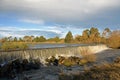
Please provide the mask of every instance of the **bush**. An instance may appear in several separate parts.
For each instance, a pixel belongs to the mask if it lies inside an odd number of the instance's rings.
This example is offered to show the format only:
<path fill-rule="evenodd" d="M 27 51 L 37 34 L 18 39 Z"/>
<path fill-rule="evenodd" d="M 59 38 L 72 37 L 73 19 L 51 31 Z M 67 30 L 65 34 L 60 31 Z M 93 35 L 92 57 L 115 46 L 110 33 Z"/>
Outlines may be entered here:
<path fill-rule="evenodd" d="M 1 49 L 6 51 L 10 50 L 23 49 L 21 50 L 26 49 L 28 48 L 28 45 L 24 43 L 18 43 L 10 42 L 6 42 L 1 45 Z"/>
<path fill-rule="evenodd" d="M 95 62 L 96 60 L 96 55 L 95 54 L 92 54 L 88 55 L 84 55 L 83 58 L 84 59 L 91 63 L 91 62 Z"/>
<path fill-rule="evenodd" d="M 67 80 L 65 79 L 69 78 L 69 80 L 120 80 L 120 63 L 118 61 L 120 60 L 119 56 L 114 62 L 115 63 L 109 64 L 107 63 L 102 65 L 94 66 L 86 70 L 83 71 L 85 72 L 80 72 L 80 73 L 76 75 L 77 74 L 66 75 L 68 74 L 63 74 L 61 75 L 60 73 L 59 78 L 59 80 Z"/>
<path fill-rule="evenodd" d="M 84 65 L 88 63 L 89 62 L 85 59 L 81 59 L 79 63 L 79 65 Z"/>
<path fill-rule="evenodd" d="M 120 31 L 113 31 L 108 39 L 108 46 L 112 48 L 120 48 Z"/>
<path fill-rule="evenodd" d="M 76 64 L 76 62 L 74 61 L 69 60 L 71 59 L 65 59 L 63 63 L 63 65 L 68 67 Z"/>

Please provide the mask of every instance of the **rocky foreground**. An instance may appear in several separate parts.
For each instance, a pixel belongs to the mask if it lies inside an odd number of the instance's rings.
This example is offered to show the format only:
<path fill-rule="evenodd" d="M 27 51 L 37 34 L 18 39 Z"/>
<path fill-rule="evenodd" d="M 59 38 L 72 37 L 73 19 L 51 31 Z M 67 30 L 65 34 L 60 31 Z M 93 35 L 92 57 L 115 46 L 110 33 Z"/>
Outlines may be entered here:
<path fill-rule="evenodd" d="M 78 64 L 80 63 L 77 61 L 81 61 L 81 59 L 77 58 L 75 58 L 77 62 L 76 62 L 71 63 L 76 65 L 69 65 L 67 66 L 63 65 L 59 65 L 59 62 L 58 62 L 54 60 L 55 62 L 53 63 L 52 61 L 48 60 L 46 60 L 50 63 L 45 65 L 47 66 L 45 66 L 40 64 L 41 65 L 36 64 L 39 62 L 35 61 L 37 62 L 33 64 L 34 63 L 29 63 L 28 65 L 23 67 L 22 65 L 22 70 L 19 69 L 17 74 L 16 75 L 13 71 L 13 76 L 12 74 L 11 76 L 12 72 L 8 74 L 8 77 L 10 78 L 3 78 L 5 79 L 1 78 L 0 80 L 5 80 L 3 79 L 8 80 L 58 80 L 60 79 L 60 75 L 63 74 L 72 75 L 73 73 L 73 75 L 81 73 L 79 72 L 84 72 L 84 69 L 91 67 L 94 65 L 100 65 L 106 63 L 112 63 L 115 59 L 116 57 L 120 56 L 120 49 L 110 49 L 103 51 L 96 54 L 95 54 L 97 58 L 96 57 L 96 61 L 92 63 L 88 63 L 85 65 Z M 28 62 L 24 60 L 24 64 L 27 63 L 28 63 Z M 118 62 L 120 61 L 115 61 Z M 71 77 L 73 76 L 68 76 Z M 65 59 L 64 60 L 65 62 Z"/>

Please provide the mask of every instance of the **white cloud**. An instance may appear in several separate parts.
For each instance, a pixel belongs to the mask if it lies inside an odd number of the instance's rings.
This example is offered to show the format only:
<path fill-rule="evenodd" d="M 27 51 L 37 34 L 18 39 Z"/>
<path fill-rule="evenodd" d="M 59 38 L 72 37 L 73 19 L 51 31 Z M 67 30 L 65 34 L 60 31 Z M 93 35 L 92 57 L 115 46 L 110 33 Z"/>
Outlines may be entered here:
<path fill-rule="evenodd" d="M 16 31 L 20 29 L 20 28 L 15 27 L 11 26 L 0 26 L 0 30 L 7 31 Z"/>
<path fill-rule="evenodd" d="M 120 4 L 119 6 L 120 0 L 0 0 L 0 11 L 7 12 L 11 11 L 20 17 L 27 17 L 28 19 L 23 20 L 24 22 L 39 23 L 44 23 L 44 21 L 49 21 L 61 23 L 65 23 L 70 22 L 68 23 L 75 22 L 79 22 L 83 20 L 89 19 L 91 16 L 93 17 L 98 14 L 102 12 L 106 12 L 109 8 L 109 10 L 114 10 L 114 8 L 118 8 L 119 10 Z M 38 19 L 34 21 L 33 19 L 29 20 L 29 18 L 34 18 Z M 19 14 L 16 13 L 20 12 L 19 13 Z M 41 21 L 36 21 L 39 20 Z"/>
<path fill-rule="evenodd" d="M 26 35 L 22 34 L 16 34 L 16 32 L 0 32 L 0 36 L 3 37 L 10 37 L 8 36 L 17 37 L 22 37 Z"/>
<path fill-rule="evenodd" d="M 44 21 L 42 20 L 38 20 L 26 19 L 21 19 L 18 21 L 22 22 L 35 24 L 44 24 Z"/>
<path fill-rule="evenodd" d="M 32 28 L 28 29 L 30 28 L 20 28 L 16 27 L 4 26 L 5 27 L 1 26 L 3 27 L 0 26 L 0 36 L 5 37 L 13 36 L 14 37 L 22 37 L 26 35 L 27 35 L 41 36 L 42 35 L 48 38 L 51 37 L 57 36 L 61 36 L 62 31 L 58 30 L 60 29 L 55 29 L 51 28 L 51 30 L 49 25 L 49 30 L 45 29 L 46 28 L 41 29 L 37 28 L 39 29 L 35 28 L 30 29 Z M 53 27 L 52 25 L 51 27 Z"/>

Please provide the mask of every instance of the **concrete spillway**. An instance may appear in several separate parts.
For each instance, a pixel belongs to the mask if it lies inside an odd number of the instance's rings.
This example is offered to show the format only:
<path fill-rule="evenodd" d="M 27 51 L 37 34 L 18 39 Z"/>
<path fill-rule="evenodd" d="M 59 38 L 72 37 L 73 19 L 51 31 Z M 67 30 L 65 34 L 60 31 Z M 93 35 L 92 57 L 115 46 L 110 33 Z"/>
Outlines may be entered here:
<path fill-rule="evenodd" d="M 43 64 L 45 61 L 45 59 L 51 57 L 49 56 L 54 56 L 56 57 L 61 56 L 70 57 L 68 56 L 73 56 L 82 57 L 81 53 L 84 54 L 82 53 L 89 54 L 96 53 L 100 51 L 102 51 L 108 48 L 104 45 L 95 45 L 93 46 L 86 46 L 72 47 L 55 48 L 41 49 L 35 49 L 25 50 L 17 51 L 3 52 L 1 50 L 0 55 L 0 64 L 16 59 L 21 59 L 19 60 L 26 59 L 30 60 L 35 59 L 39 59 Z"/>

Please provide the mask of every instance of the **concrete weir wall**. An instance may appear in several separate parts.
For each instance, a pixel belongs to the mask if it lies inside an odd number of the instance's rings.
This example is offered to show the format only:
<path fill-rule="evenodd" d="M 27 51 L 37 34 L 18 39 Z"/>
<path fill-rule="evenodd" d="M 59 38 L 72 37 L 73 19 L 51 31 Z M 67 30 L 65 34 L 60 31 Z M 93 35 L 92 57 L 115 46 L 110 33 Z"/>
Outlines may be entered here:
<path fill-rule="evenodd" d="M 108 48 L 104 45 L 95 45 L 93 46 L 87 46 L 73 47 L 69 47 L 55 48 L 41 49 L 36 49 L 26 50 L 16 51 L 2 52 L 1 50 L 0 55 L 0 64 L 16 59 L 20 59 L 21 60 L 26 59 L 30 60 L 31 59 L 38 59 L 42 62 L 45 62 L 45 59 L 50 57 L 51 56 L 56 56 L 54 57 L 63 56 L 68 57 L 73 56 L 82 57 L 81 54 L 82 53 L 86 52 L 87 51 L 89 53 L 96 53 L 103 50 L 107 49 Z"/>

